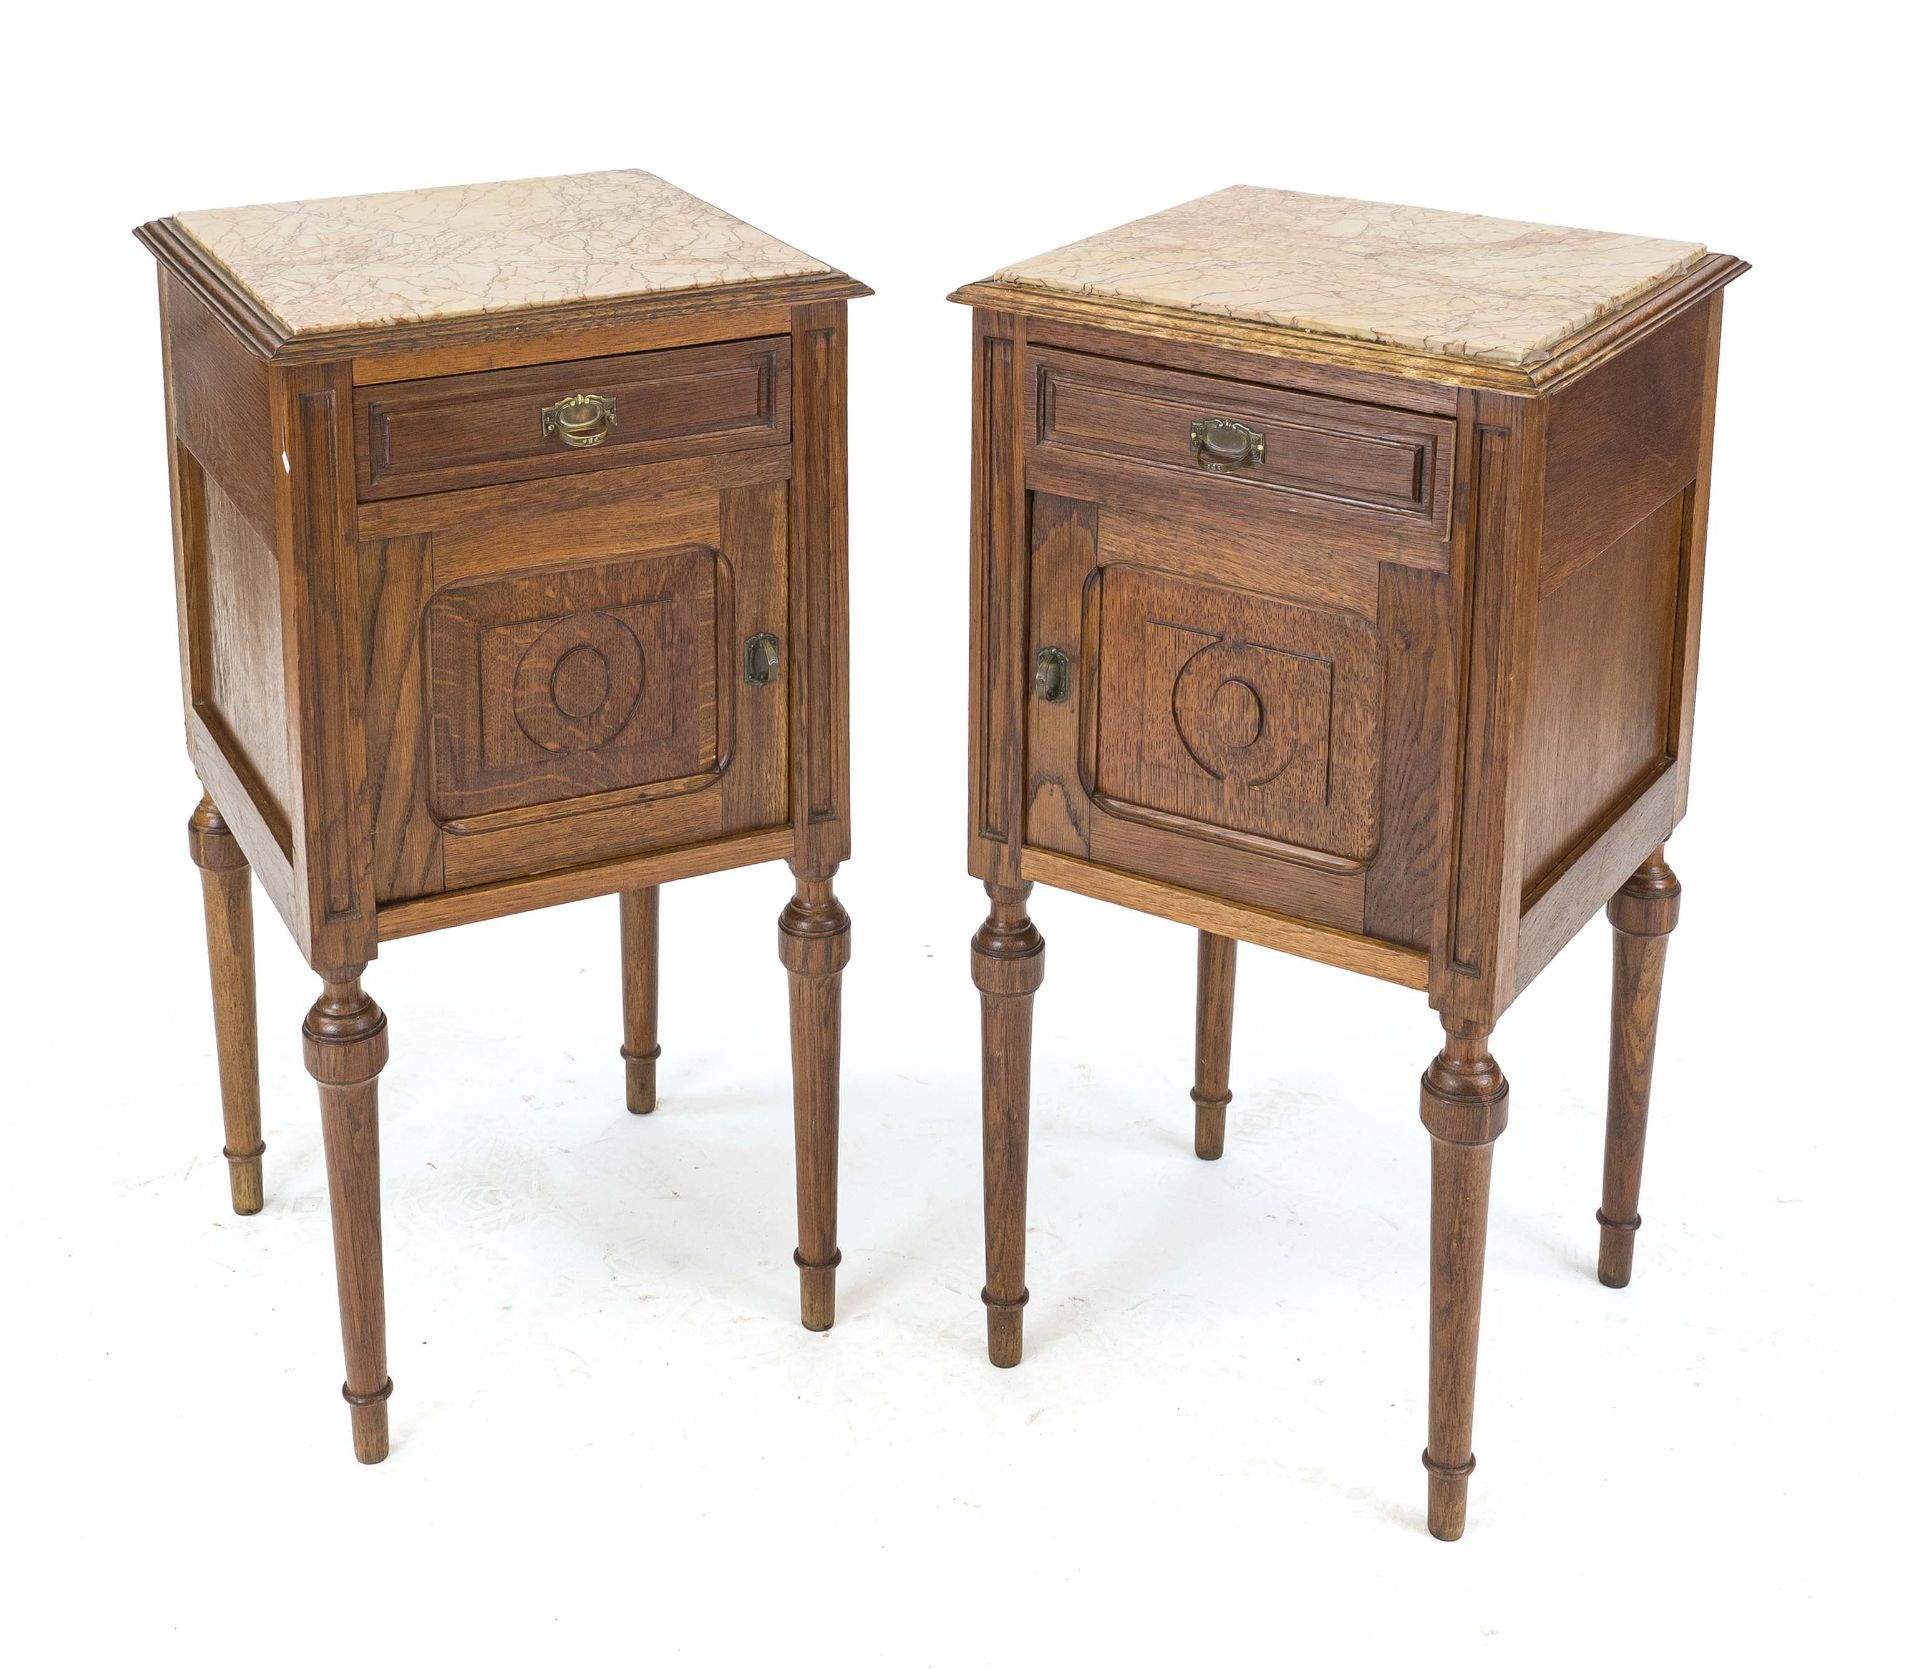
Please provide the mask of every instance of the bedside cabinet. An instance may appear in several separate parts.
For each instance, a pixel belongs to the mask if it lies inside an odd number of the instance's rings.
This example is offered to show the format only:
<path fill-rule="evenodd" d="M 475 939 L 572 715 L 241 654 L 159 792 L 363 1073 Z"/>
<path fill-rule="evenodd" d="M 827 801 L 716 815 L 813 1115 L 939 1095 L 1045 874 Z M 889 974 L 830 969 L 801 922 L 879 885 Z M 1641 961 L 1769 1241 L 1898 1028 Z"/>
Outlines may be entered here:
<path fill-rule="evenodd" d="M 256 876 L 323 984 L 303 1031 L 307 1066 L 319 1084 L 355 1453 L 373 1463 L 388 1453 L 376 1083 L 388 1051 L 386 1019 L 360 982 L 381 941 L 594 895 L 620 895 L 627 1107 L 654 1110 L 659 885 L 719 869 L 783 858 L 796 878 L 777 938 L 790 978 L 803 1322 L 819 1330 L 833 1322 L 840 984 L 850 928 L 831 881 L 847 850 L 846 302 L 866 287 L 645 172 L 621 172 L 181 214 L 138 229 L 158 263 L 187 747 L 206 791 L 188 831 L 203 882 L 233 1207 L 258 1212 L 263 1196 L 249 873 Z"/>
<path fill-rule="evenodd" d="M 1446 1037 L 1419 1090 L 1432 1159 L 1429 1529 L 1448 1540 L 1464 1528 L 1491 1155 L 1507 1119 L 1507 1084 L 1488 1047 L 1495 1022 L 1560 948 L 1604 905 L 1617 935 L 1599 1277 L 1624 1286 L 1630 1269 L 1664 948 L 1680 895 L 1661 848 L 1686 807 L 1722 289 L 1745 264 L 1691 245 L 1237 187 L 1008 268 L 955 294 L 975 315 L 970 866 L 991 900 L 972 952 L 983 1009 L 988 1331 L 991 1361 L 1011 1367 L 1022 1355 L 1031 1011 L 1045 950 L 1026 903 L 1037 880 L 1199 928 L 1195 1151 L 1212 1160 L 1224 1151 L 1236 943 L 1263 945 L 1425 992 Z"/>

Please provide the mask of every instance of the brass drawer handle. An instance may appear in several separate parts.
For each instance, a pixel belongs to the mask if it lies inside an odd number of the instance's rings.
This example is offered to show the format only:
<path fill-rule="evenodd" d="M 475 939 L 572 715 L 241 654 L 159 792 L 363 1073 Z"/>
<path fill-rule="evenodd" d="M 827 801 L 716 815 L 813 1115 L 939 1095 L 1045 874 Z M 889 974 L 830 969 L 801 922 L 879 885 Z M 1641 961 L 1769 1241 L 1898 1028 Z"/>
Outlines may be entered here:
<path fill-rule="evenodd" d="M 1238 422 L 1219 418 L 1205 418 L 1193 420 L 1190 430 L 1190 446 L 1201 468 L 1212 473 L 1232 473 L 1245 466 L 1261 464 L 1265 459 L 1265 434 Z"/>
<path fill-rule="evenodd" d="M 548 436 L 558 436 L 566 446 L 574 449 L 600 445 L 617 422 L 616 400 L 612 396 L 590 393 L 577 393 L 542 409 L 542 432 Z"/>

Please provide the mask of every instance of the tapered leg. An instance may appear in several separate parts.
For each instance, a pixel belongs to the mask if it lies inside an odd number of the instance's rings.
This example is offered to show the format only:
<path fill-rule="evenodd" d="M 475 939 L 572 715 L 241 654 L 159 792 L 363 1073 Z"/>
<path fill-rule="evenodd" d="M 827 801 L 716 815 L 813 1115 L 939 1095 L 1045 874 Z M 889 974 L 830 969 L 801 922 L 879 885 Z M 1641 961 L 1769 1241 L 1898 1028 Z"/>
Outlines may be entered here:
<path fill-rule="evenodd" d="M 1201 931 L 1199 935 L 1196 1019 L 1195 1080 L 1191 1094 L 1195 1107 L 1195 1152 L 1201 1159 L 1216 1160 L 1223 1155 L 1227 1104 L 1232 1100 L 1229 1082 L 1237 945 L 1232 938 Z"/>
<path fill-rule="evenodd" d="M 656 1108 L 656 1065 L 660 1051 L 658 1043 L 658 928 L 659 890 L 656 885 L 623 891 L 620 895 L 620 912 L 624 1021 L 624 1040 L 621 1053 L 626 1063 L 626 1094 L 628 1111 L 635 1114 L 650 1114 Z"/>
<path fill-rule="evenodd" d="M 1465 1526 L 1468 1479 L 1473 1470 L 1472 1428 L 1493 1144 L 1507 1123 L 1507 1083 L 1486 1047 L 1488 1030 L 1447 1021 L 1448 1041 L 1422 1078 L 1421 1118 L 1431 1137 L 1431 1177 L 1429 1433 L 1423 1460 L 1429 1475 L 1428 1528 L 1437 1539 L 1458 1540 Z"/>
<path fill-rule="evenodd" d="M 360 967 L 348 967 L 326 976 L 323 994 L 310 1011 L 304 1027 L 305 1064 L 319 1086 L 346 1372 L 343 1394 L 350 1407 L 356 1458 L 369 1465 L 384 1460 L 388 1452 L 387 1400 L 393 1387 L 387 1373 L 381 1228 L 377 1078 L 389 1055 L 386 1016 L 359 985 Z"/>
<path fill-rule="evenodd" d="M 251 1215 L 263 1209 L 263 1181 L 255 974 L 249 867 L 236 839 L 209 796 L 203 796 L 188 825 L 190 852 L 201 873 L 218 1064 L 232 1205 L 236 1214 Z"/>
<path fill-rule="evenodd" d="M 1023 1310 L 1029 1299 L 1024 1276 L 1033 998 L 1044 976 L 1044 941 L 1025 913 L 1031 882 L 1008 886 L 988 883 L 989 914 L 972 940 L 972 975 L 982 1001 L 983 1139 L 987 1279 L 981 1295 L 988 1312 L 989 1359 L 998 1368 L 1017 1365 L 1023 1350 Z"/>
<path fill-rule="evenodd" d="M 1681 887 L 1658 848 L 1610 900 L 1607 913 L 1614 929 L 1613 981 L 1607 1127 L 1600 1222 L 1599 1280 L 1608 1287 L 1625 1287 L 1630 1279 L 1635 1234 L 1642 1222 L 1638 1210 L 1660 998 L 1668 937 L 1678 921 Z"/>
<path fill-rule="evenodd" d="M 832 866 L 820 877 L 796 876 L 796 892 L 778 920 L 780 955 L 789 977 L 791 1047 L 793 1068 L 799 1239 L 793 1258 L 800 1271 L 802 1321 L 807 1330 L 827 1331 L 834 1323 L 836 1271 L 842 1257 L 837 1244 L 837 1179 L 842 972 L 850 957 L 850 919 L 832 891 Z"/>

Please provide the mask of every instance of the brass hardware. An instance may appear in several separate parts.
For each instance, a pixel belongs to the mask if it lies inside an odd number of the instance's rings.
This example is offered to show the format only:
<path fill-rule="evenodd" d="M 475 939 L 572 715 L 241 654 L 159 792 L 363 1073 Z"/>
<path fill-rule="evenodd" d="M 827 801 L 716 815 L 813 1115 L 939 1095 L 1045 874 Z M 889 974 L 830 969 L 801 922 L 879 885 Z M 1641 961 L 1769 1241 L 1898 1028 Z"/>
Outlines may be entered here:
<path fill-rule="evenodd" d="M 1218 418 L 1206 418 L 1193 420 L 1190 430 L 1190 446 L 1201 468 L 1211 473 L 1232 473 L 1244 466 L 1263 463 L 1265 455 L 1265 435 L 1239 422 Z"/>
<path fill-rule="evenodd" d="M 558 436 L 568 448 L 582 448 L 600 445 L 617 422 L 616 401 L 612 396 L 578 392 L 542 409 L 542 433 L 548 436 Z"/>
<path fill-rule="evenodd" d="M 762 632 L 748 637 L 745 642 L 743 656 L 743 681 L 750 686 L 762 686 L 771 682 L 779 671 L 779 640 L 774 634 Z"/>
<path fill-rule="evenodd" d="M 1063 703 L 1068 699 L 1071 685 L 1071 662 L 1067 652 L 1055 646 L 1046 646 L 1036 654 L 1033 681 L 1035 693 L 1041 700 L 1051 703 Z"/>

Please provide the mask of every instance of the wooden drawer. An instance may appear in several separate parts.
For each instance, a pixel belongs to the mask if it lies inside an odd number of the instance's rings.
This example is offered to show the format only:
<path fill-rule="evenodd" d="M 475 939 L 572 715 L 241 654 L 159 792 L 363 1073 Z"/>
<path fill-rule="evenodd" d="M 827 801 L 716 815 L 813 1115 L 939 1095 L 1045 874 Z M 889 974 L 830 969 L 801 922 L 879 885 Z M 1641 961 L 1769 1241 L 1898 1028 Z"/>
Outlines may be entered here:
<path fill-rule="evenodd" d="M 789 339 L 781 336 L 376 386 L 355 392 L 355 429 L 357 494 L 362 502 L 593 470 L 629 463 L 785 444 L 789 436 L 790 400 Z M 547 414 L 577 396 L 598 397 L 601 419 L 579 404 L 551 419 Z"/>
<path fill-rule="evenodd" d="M 1449 419 L 1036 346 L 1031 353 L 1026 422 L 1036 454 L 1071 452 L 1173 470 L 1219 485 L 1223 495 L 1259 492 L 1274 502 L 1424 529 L 1438 538 L 1447 537 L 1454 426 Z M 1244 457 L 1220 456 L 1243 447 Z"/>

